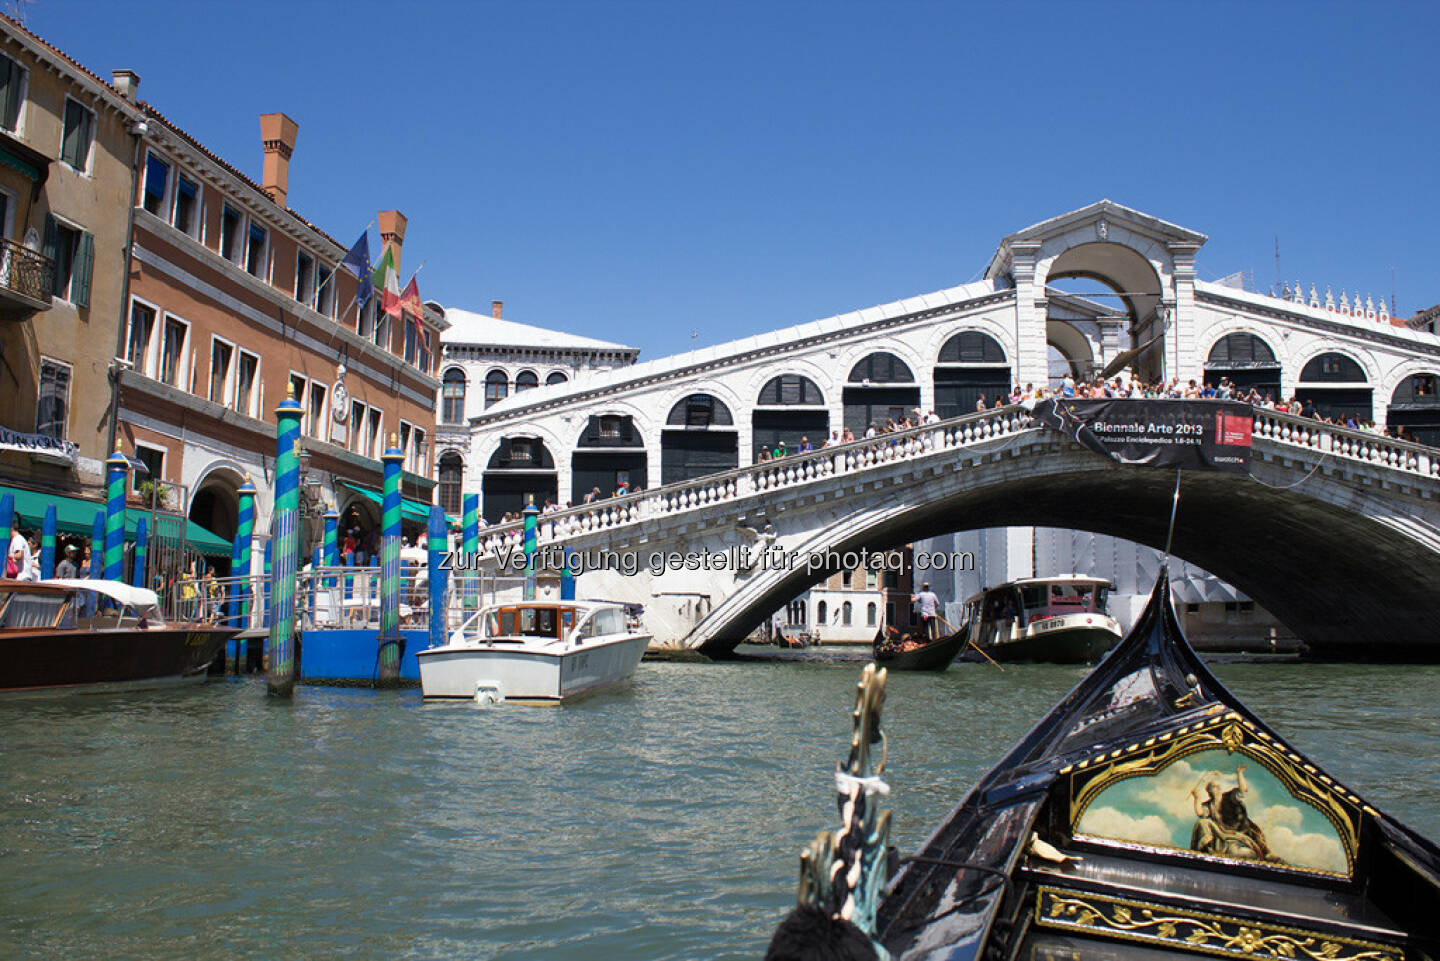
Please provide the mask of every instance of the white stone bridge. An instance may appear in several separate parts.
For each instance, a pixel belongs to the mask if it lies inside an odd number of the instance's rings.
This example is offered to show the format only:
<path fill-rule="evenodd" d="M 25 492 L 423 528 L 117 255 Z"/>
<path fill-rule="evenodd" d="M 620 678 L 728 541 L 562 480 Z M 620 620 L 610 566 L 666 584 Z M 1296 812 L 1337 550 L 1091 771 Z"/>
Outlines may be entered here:
<path fill-rule="evenodd" d="M 1089 530 L 1163 549 L 1174 482 L 1171 472 L 1115 464 L 1033 424 L 1025 409 L 1009 407 L 714 474 L 542 516 L 539 544 L 632 555 L 635 573 L 604 569 L 581 574 L 580 595 L 641 603 L 657 645 L 724 655 L 783 603 L 836 570 L 784 565 L 691 570 L 649 563 L 657 555 L 773 546 L 804 558 L 825 553 L 881 549 L 948 532 L 978 528 L 1037 525 Z M 1435 625 L 1440 608 L 1440 450 L 1264 410 L 1256 410 L 1251 476 L 1201 472 L 1185 474 L 1172 552 L 1224 578 L 1261 603 L 1320 653 L 1431 659 L 1440 655 Z M 481 533 L 486 564 L 519 551 L 520 524 L 508 524 Z"/>

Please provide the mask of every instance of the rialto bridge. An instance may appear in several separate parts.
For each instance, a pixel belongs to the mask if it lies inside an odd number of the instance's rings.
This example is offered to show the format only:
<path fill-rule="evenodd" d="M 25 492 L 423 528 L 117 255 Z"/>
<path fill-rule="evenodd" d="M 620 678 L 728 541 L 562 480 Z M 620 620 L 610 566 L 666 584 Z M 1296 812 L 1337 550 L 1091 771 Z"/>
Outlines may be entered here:
<path fill-rule="evenodd" d="M 1018 384 L 1046 384 L 1058 367 L 1085 376 L 1130 364 L 1144 380 L 1232 381 L 1278 397 L 1301 396 L 1324 412 L 1402 426 L 1419 440 L 1440 444 L 1440 337 L 1393 324 L 1383 308 L 1296 289 L 1279 298 L 1196 278 L 1195 261 L 1206 236 L 1107 200 L 1006 236 L 977 282 L 686 353 L 602 371 L 504 396 L 443 367 L 453 387 L 435 438 L 442 504 L 454 514 L 461 490 L 481 492 L 483 514 L 491 524 L 526 501 L 572 505 L 559 519 L 624 514 L 637 532 L 675 510 L 670 490 L 716 491 L 713 475 L 737 477 L 734 498 L 686 506 L 660 531 L 635 537 L 685 540 L 701 529 L 743 538 L 761 509 L 786 544 L 824 537 L 867 547 L 972 527 L 1047 525 L 1112 533 L 1155 545 L 1155 477 L 1087 461 L 1078 451 L 1019 456 L 1052 442 L 1030 434 L 1006 455 L 1013 470 L 958 471 L 940 457 L 924 478 L 879 463 L 859 470 L 890 503 L 862 509 L 853 483 L 834 479 L 794 498 L 862 512 L 844 523 L 833 513 L 789 530 L 799 503 L 774 501 L 775 490 L 741 490 L 761 451 L 784 445 L 783 476 L 823 456 L 792 453 L 849 427 L 860 438 L 869 424 L 924 411 L 955 419 Z M 1326 430 L 1324 436 L 1426 467 L 1368 466 L 1379 475 L 1332 475 L 1333 462 L 1287 461 L 1288 440 L 1261 439 L 1278 449 L 1257 462 L 1257 482 L 1201 477 L 1185 506 L 1206 512 L 1187 538 L 1183 523 L 1175 552 L 1235 584 L 1314 644 L 1385 640 L 1378 624 L 1400 625 L 1384 612 L 1413 612 L 1434 601 L 1390 605 L 1385 600 L 1427 582 L 1417 571 L 1433 561 L 1436 509 L 1432 463 L 1425 448 Z M 643 600 L 657 638 L 675 644 L 726 643 L 822 575 L 774 579 L 745 575 L 745 584 L 674 588 L 675 581 L 603 585 L 603 595 Z M 635 494 L 587 509 L 582 501 L 593 488 L 607 496 L 622 484 Z M 1372 556 L 1396 561 L 1382 576 L 1359 569 Z M 1262 483 L 1288 484 L 1307 477 L 1291 494 L 1266 493 Z M 1306 542 L 1298 530 L 1312 527 L 1336 539 Z M 1422 481 L 1386 480 L 1394 470 Z M 602 547 L 611 535 L 588 528 Z"/>

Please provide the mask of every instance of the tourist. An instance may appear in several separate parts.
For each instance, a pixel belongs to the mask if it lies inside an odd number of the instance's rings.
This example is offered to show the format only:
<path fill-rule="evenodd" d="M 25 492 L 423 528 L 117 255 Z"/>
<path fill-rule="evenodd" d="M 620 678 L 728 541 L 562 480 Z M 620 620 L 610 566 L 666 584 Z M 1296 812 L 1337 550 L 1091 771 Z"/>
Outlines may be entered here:
<path fill-rule="evenodd" d="M 72 543 L 68 543 L 64 546 L 62 559 L 56 566 L 55 577 L 61 579 L 71 579 L 79 577 L 79 572 L 75 560 L 77 553 L 77 547 Z"/>
<path fill-rule="evenodd" d="M 976 404 L 976 412 L 982 412 L 988 409 L 986 394 L 980 394 Z"/>
<path fill-rule="evenodd" d="M 855 441 L 856 437 L 850 427 L 846 426 L 843 430 L 841 435 L 843 443 L 850 443 Z"/>
<path fill-rule="evenodd" d="M 356 557 L 356 528 L 351 527 L 346 533 L 342 543 L 342 561 L 345 567 L 354 566 Z"/>
<path fill-rule="evenodd" d="M 813 446 L 806 435 L 802 435 L 798 450 L 799 453 L 803 453 L 810 452 L 814 450 Z"/>

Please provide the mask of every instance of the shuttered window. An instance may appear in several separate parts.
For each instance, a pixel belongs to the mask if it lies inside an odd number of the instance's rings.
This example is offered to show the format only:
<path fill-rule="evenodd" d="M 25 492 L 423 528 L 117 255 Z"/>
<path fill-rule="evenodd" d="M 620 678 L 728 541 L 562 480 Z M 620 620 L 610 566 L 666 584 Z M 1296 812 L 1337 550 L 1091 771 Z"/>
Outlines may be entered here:
<path fill-rule="evenodd" d="M 87 232 L 56 221 L 52 216 L 46 215 L 43 254 L 54 261 L 52 292 L 54 296 L 67 300 L 79 307 L 88 307 L 94 255 L 93 236 Z"/>
<path fill-rule="evenodd" d="M 66 102 L 61 150 L 61 159 L 68 165 L 79 172 L 85 172 L 88 168 L 94 129 L 94 114 L 76 101 L 67 98 Z"/>
<path fill-rule="evenodd" d="M 18 123 L 20 108 L 23 102 L 25 71 L 9 57 L 0 56 L 0 126 L 9 131 L 14 131 Z"/>

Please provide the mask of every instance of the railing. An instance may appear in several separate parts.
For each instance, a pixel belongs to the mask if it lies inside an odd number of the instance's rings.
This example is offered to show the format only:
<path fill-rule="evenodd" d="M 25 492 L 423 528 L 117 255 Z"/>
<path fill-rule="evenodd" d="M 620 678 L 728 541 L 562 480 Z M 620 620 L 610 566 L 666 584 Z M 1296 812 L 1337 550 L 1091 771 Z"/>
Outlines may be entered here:
<path fill-rule="evenodd" d="M 912 460 L 939 451 L 956 450 L 1017 435 L 1035 428 L 1028 410 L 1019 406 L 1011 406 L 964 416 L 720 472 L 666 486 L 541 515 L 537 534 L 540 541 L 552 542 L 745 498 L 755 493 L 799 487 L 827 477 L 852 474 L 894 462 Z M 1257 439 L 1309 449 L 1430 478 L 1440 478 L 1440 451 L 1421 445 L 1256 407 L 1254 433 Z M 481 532 L 479 551 L 484 556 L 521 548 L 522 521 L 489 527 Z"/>
<path fill-rule="evenodd" d="M 54 261 L 9 239 L 0 238 L 0 287 L 34 300 L 49 304 L 53 283 Z"/>

